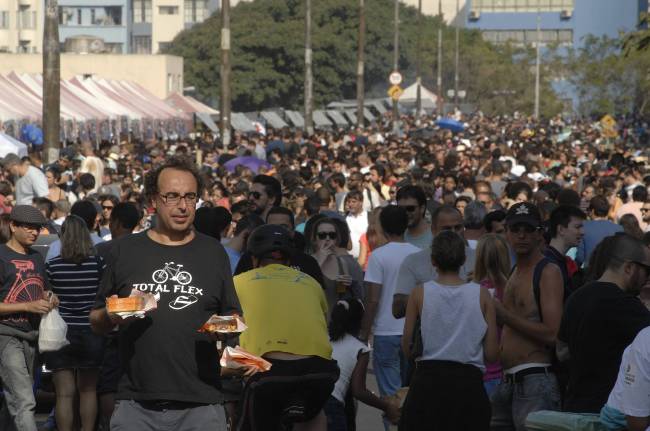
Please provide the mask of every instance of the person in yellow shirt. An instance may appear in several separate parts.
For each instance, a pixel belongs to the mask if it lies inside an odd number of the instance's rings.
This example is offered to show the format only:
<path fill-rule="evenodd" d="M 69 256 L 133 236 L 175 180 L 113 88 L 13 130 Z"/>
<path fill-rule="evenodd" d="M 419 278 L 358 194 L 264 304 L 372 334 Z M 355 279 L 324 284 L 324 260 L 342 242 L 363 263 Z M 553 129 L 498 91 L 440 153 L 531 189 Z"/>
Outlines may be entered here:
<path fill-rule="evenodd" d="M 242 415 L 237 429 L 241 431 L 278 430 L 282 424 L 292 423 L 294 431 L 326 431 L 326 419 L 322 410 L 338 378 L 339 370 L 336 362 L 331 359 L 332 350 L 326 325 L 327 302 L 320 284 L 310 276 L 288 266 L 292 247 L 290 233 L 279 225 L 263 225 L 254 230 L 248 240 L 248 250 L 251 254 L 254 268 L 235 277 L 234 282 L 248 328 L 240 337 L 240 347 L 253 354 L 263 357 L 273 364 L 269 371 L 255 374 L 246 382 L 242 402 Z"/>

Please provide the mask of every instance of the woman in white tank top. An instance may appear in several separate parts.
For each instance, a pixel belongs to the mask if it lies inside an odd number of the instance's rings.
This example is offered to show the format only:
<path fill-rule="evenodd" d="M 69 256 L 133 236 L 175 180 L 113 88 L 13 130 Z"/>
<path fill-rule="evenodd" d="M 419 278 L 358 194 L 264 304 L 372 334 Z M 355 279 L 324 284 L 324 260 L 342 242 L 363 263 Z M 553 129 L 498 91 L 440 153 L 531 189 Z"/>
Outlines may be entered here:
<path fill-rule="evenodd" d="M 459 271 L 465 260 L 465 241 L 453 231 L 443 231 L 435 237 L 432 247 L 432 261 L 437 270 L 438 278 L 414 289 L 410 296 L 407 308 L 402 347 L 408 358 L 412 355 L 411 346 L 417 318 L 421 317 L 422 351 L 416 359 L 416 368 L 402 412 L 400 430 L 422 430 L 477 431 L 489 429 L 490 415 L 490 405 L 482 382 L 485 361 L 492 362 L 498 358 L 497 330 L 495 308 L 489 293 L 477 284 L 469 283 L 459 277 Z"/>

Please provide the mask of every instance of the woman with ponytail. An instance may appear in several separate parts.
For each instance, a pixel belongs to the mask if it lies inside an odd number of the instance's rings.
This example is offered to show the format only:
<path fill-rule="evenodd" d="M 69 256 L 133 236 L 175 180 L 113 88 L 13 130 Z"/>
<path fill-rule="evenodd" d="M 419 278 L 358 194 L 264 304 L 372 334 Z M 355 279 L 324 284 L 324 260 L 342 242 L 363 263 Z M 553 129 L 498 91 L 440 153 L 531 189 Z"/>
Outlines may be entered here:
<path fill-rule="evenodd" d="M 359 332 L 364 312 L 364 308 L 360 300 L 354 299 L 338 301 L 333 308 L 329 325 L 329 334 L 333 349 L 332 358 L 336 360 L 340 369 L 340 374 L 333 391 L 325 407 L 328 431 L 347 431 L 347 422 L 344 401 L 349 388 L 354 398 L 368 405 L 382 410 L 389 421 L 396 423 L 399 419 L 400 410 L 397 404 L 380 398 L 366 388 L 366 377 L 371 348 L 356 338 Z"/>

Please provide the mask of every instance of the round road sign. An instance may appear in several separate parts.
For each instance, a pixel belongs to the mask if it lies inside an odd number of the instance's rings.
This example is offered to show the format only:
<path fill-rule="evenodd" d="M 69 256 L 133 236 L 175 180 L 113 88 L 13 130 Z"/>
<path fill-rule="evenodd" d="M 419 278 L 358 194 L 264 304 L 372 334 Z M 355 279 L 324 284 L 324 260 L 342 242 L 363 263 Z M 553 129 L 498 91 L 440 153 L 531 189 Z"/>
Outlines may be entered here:
<path fill-rule="evenodd" d="M 401 84 L 403 79 L 401 74 L 397 71 L 394 71 L 390 74 L 389 78 L 389 82 L 393 85 L 397 85 Z"/>

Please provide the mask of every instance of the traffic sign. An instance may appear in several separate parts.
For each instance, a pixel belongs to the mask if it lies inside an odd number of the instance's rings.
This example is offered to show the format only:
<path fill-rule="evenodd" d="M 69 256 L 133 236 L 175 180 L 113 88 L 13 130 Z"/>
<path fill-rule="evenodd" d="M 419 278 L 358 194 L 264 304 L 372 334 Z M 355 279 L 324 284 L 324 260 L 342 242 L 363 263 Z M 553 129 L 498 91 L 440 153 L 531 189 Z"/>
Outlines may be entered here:
<path fill-rule="evenodd" d="M 396 86 L 401 84 L 403 79 L 401 74 L 397 71 L 393 71 L 389 76 L 389 81 L 392 85 Z"/>
<path fill-rule="evenodd" d="M 394 100 L 399 100 L 404 91 L 399 85 L 394 85 L 389 88 L 388 93 L 389 97 Z"/>

